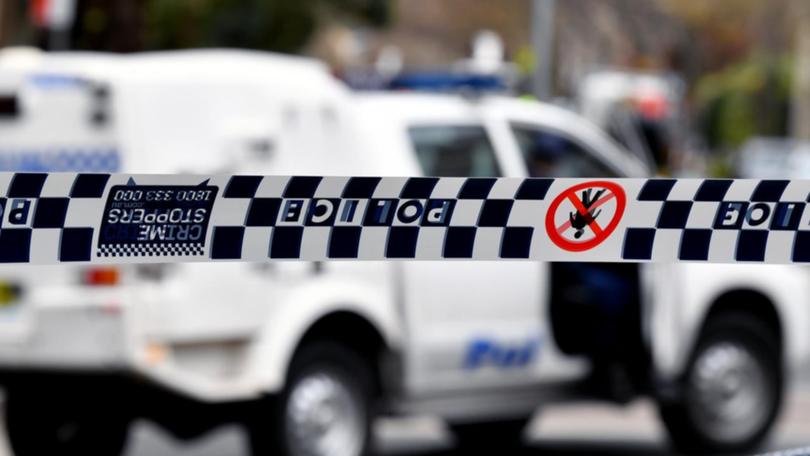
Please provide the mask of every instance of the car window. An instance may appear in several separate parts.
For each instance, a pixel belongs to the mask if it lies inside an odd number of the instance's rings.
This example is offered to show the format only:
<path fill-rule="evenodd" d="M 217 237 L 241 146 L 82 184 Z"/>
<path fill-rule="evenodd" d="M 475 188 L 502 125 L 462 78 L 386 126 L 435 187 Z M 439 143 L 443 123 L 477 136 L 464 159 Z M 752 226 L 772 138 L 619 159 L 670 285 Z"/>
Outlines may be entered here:
<path fill-rule="evenodd" d="M 495 155 L 494 149 L 485 130 L 482 126 L 470 126 L 450 125 L 434 126 L 415 126 L 408 129 L 408 134 L 423 172 L 429 176 L 456 177 L 497 177 L 501 174 Z"/>
<path fill-rule="evenodd" d="M 576 142 L 559 133 L 532 126 L 513 124 L 511 129 L 518 144 L 531 177 L 616 177 L 617 173 Z"/>

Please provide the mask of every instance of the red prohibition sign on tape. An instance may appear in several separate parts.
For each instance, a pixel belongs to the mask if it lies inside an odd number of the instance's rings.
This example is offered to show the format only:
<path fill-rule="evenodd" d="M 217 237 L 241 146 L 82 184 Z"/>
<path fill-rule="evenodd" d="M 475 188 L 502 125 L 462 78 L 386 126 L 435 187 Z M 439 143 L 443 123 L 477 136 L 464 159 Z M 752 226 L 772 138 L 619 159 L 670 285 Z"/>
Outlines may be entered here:
<path fill-rule="evenodd" d="M 545 222 L 546 230 L 551 241 L 561 249 L 572 252 L 580 252 L 589 250 L 604 242 L 616 228 L 620 222 L 626 206 L 626 196 L 622 187 L 615 182 L 605 181 L 589 181 L 571 187 L 563 191 L 553 200 L 548 209 Z M 597 219 L 600 214 L 599 207 L 615 199 L 616 205 L 615 210 L 607 224 L 603 226 Z M 564 201 L 570 201 L 577 213 L 571 213 L 564 223 L 556 225 L 556 213 Z M 563 236 L 571 230 L 575 231 L 574 238 L 580 237 L 586 228 L 594 235 L 590 238 L 582 241 L 574 240 Z M 595 201 L 587 201 L 591 194 L 590 190 L 605 189 L 596 193 Z M 579 199 L 577 194 L 578 190 L 588 192 L 588 196 L 583 195 L 584 201 Z M 582 226 L 577 230 L 574 220 L 578 220 Z"/>

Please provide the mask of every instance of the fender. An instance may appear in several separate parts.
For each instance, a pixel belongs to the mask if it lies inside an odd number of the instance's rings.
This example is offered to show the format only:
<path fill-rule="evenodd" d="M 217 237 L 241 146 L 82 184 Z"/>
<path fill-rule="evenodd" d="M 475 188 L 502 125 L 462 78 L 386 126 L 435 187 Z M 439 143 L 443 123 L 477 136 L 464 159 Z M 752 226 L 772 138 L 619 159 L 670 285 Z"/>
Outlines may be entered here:
<path fill-rule="evenodd" d="M 769 298 L 776 310 L 783 329 L 784 359 L 787 368 L 792 369 L 810 361 L 810 286 L 807 279 L 810 272 L 802 267 L 775 265 L 713 265 L 687 263 L 676 265 L 667 265 L 655 273 L 658 283 L 663 283 L 660 276 L 667 275 L 666 282 L 690 285 L 676 290 L 667 287 L 659 293 L 648 319 L 657 372 L 665 378 L 674 378 L 682 372 L 696 342 L 708 312 L 721 296 L 734 290 L 748 290 L 757 292 Z"/>
<path fill-rule="evenodd" d="M 247 377 L 251 379 L 262 393 L 273 393 L 283 388 L 289 364 L 302 338 L 309 328 L 324 316 L 337 312 L 350 312 L 362 317 L 378 330 L 388 347 L 397 348 L 401 346 L 402 328 L 396 306 L 393 284 L 383 281 L 357 280 L 362 274 L 348 275 L 327 271 L 320 275 L 304 281 L 287 292 L 281 301 L 270 303 L 273 307 L 254 344 L 248 357 Z M 373 266 L 380 270 L 391 270 L 384 263 Z"/>

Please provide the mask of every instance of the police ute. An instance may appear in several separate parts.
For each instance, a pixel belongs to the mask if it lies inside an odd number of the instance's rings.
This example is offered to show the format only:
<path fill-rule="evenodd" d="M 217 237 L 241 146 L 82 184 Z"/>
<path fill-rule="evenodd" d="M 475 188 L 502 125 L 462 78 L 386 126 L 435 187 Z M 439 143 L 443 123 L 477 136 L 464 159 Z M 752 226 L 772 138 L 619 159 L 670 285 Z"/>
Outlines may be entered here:
<path fill-rule="evenodd" d="M 673 446 L 695 453 L 748 451 L 764 440 L 778 415 L 792 372 L 810 359 L 810 282 L 805 267 L 759 265 L 552 263 L 522 261 L 458 262 L 301 262 L 20 267 L 0 268 L 0 381 L 5 389 L 5 419 L 10 445 L 17 456 L 56 454 L 121 454 L 131 422 L 144 417 L 162 425 L 179 438 L 193 438 L 225 421 L 245 425 L 253 455 L 355 456 L 373 452 L 372 419 L 382 415 L 429 415 L 445 420 L 459 447 L 498 451 L 519 443 L 528 420 L 545 404 L 604 399 L 620 405 L 643 395 L 656 401 Z M 256 52 L 212 50 L 117 55 L 8 49 L 0 53 L 0 165 L 3 171 L 113 173 L 211 173 L 256 175 L 459 176 L 478 178 L 483 188 L 491 177 L 648 177 L 647 167 L 582 118 L 558 107 L 491 93 L 351 92 L 317 61 Z M 776 209 L 736 202 L 725 205 L 720 221 L 731 226 L 764 224 Z M 390 203 L 387 215 L 409 219 L 419 203 L 425 216 L 439 224 L 448 211 L 444 203 L 419 197 Z M 3 224 L 30 225 L 36 209 L 23 203 L 5 210 Z M 317 199 L 303 198 L 281 213 L 300 218 Z M 386 189 L 362 188 L 357 193 L 369 196 Z M 479 227 L 479 236 L 495 236 L 489 227 Z M 352 204 L 347 203 L 334 213 L 349 214 Z"/>

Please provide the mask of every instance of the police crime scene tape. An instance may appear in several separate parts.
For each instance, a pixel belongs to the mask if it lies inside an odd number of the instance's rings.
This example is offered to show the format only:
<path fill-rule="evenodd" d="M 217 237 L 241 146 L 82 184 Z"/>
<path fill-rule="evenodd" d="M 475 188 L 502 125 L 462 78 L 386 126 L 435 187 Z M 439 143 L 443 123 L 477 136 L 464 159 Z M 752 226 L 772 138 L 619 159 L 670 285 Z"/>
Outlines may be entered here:
<path fill-rule="evenodd" d="M 380 260 L 403 259 L 430 260 L 518 260 L 624 262 L 655 261 L 790 263 L 810 263 L 810 180 L 661 179 L 570 179 L 492 178 L 141 175 L 66 173 L 0 173 L 0 262 L 42 264 L 74 262 L 109 263 L 300 260 Z"/>

